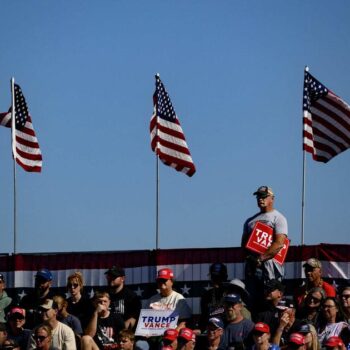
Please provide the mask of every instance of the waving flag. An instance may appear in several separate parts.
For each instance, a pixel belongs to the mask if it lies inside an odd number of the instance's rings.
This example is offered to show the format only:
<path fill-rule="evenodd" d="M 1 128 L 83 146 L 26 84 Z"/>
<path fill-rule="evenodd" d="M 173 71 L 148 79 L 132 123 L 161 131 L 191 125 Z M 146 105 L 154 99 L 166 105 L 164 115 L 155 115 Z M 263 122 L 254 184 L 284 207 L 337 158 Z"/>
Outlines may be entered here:
<path fill-rule="evenodd" d="M 178 171 L 183 172 L 191 177 L 196 171 L 191 155 L 186 142 L 184 134 L 179 121 L 176 115 L 168 94 L 158 74 L 156 77 L 156 88 L 153 96 L 154 108 L 154 113 L 152 116 L 150 124 L 151 140 L 151 145 L 152 149 L 158 156 L 161 161 L 165 164 L 172 167 Z"/>
<path fill-rule="evenodd" d="M 26 171 L 31 172 L 40 172 L 42 167 L 42 157 L 40 149 L 33 126 L 26 102 L 19 85 L 14 83 L 15 115 L 15 131 L 14 149 L 13 153 L 17 163 Z M 12 108 L 11 107 L 7 113 L 0 113 L 0 125 L 11 128 L 12 122 L 11 112 Z"/>
<path fill-rule="evenodd" d="M 344 101 L 327 88 L 309 73 L 306 68 L 305 75 L 303 97 L 303 122 L 304 126 L 303 135 L 303 149 L 313 155 L 313 159 L 325 163 L 337 155 L 350 147 L 350 106 Z"/>

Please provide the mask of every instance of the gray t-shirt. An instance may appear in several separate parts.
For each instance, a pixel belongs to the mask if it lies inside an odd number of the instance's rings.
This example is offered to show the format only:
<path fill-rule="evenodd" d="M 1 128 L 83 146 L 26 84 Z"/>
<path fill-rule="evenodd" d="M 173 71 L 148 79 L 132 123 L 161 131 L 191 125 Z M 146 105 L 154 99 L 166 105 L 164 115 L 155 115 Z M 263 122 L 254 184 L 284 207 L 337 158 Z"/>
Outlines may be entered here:
<path fill-rule="evenodd" d="M 245 246 L 254 227 L 257 222 L 260 222 L 272 228 L 274 234 L 284 234 L 288 237 L 288 226 L 286 218 L 278 211 L 274 208 L 273 210 L 265 213 L 260 213 L 260 212 L 249 218 L 248 218 L 244 224 L 242 242 Z M 268 278 L 271 279 L 277 278 L 275 271 L 277 270 L 282 277 L 284 274 L 284 267 L 277 263 L 273 258 L 264 262 L 264 267 L 268 274 Z"/>

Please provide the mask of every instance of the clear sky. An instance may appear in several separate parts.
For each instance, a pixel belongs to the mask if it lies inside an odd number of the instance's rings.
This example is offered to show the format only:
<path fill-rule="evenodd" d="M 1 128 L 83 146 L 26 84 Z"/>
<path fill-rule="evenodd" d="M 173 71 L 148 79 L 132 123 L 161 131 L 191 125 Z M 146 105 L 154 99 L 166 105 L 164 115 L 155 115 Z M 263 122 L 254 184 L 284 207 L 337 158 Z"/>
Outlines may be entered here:
<path fill-rule="evenodd" d="M 41 174 L 26 173 L 17 166 L 17 252 L 45 252 L 155 249 L 155 157 L 150 148 L 149 123 L 153 108 L 154 74 L 159 73 L 169 93 L 187 139 L 198 172 L 191 178 L 160 164 L 160 248 L 239 246 L 244 219 L 258 211 L 253 193 L 259 185 L 270 185 L 276 193 L 276 208 L 287 216 L 292 246 L 301 243 L 302 140 L 302 95 L 304 66 L 308 65 L 312 74 L 346 101 L 350 102 L 350 2 L 346 0 L 330 2 L 321 0 L 271 1 L 211 1 L 207 0 L 151 1 L 92 1 L 88 0 L 30 1 L 2 0 L 0 6 L 2 16 L 0 36 L 0 111 L 6 111 L 10 104 L 10 79 L 13 75 L 26 97 L 43 155 L 43 170 Z M 305 225 L 305 244 L 349 243 L 350 210 L 349 201 L 350 149 L 325 164 L 315 162 L 307 155 Z M 13 173 L 9 129 L 0 128 L 0 253 L 13 252 Z"/>

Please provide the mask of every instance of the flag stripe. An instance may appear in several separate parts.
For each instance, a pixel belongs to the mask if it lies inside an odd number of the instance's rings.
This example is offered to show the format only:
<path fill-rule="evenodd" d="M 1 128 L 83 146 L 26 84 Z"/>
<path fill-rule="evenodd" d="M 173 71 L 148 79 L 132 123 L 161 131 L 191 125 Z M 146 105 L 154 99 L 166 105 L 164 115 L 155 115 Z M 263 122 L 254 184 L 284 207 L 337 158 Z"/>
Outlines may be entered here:
<path fill-rule="evenodd" d="M 175 288 L 186 297 L 195 314 L 199 314 L 199 299 L 205 289 L 209 287 L 208 272 L 211 264 L 220 261 L 226 265 L 229 279 L 237 278 L 244 279 L 244 251 L 240 248 L 206 248 L 151 250 L 104 252 L 83 252 L 39 254 L 21 254 L 0 256 L 0 270 L 4 274 L 8 289 L 17 294 L 27 294 L 34 285 L 35 272 L 44 266 L 53 273 L 53 292 L 66 293 L 67 276 L 76 271 L 81 271 L 84 277 L 85 284 L 84 289 L 91 295 L 94 291 L 104 289 L 107 285 L 104 272 L 112 266 L 117 264 L 123 267 L 126 273 L 126 283 L 133 290 L 139 292 L 141 299 L 145 300 L 156 293 L 156 273 L 160 268 L 169 267 L 173 269 L 175 277 Z M 310 257 L 316 257 L 321 261 L 323 277 L 331 284 L 345 285 L 350 277 L 350 245 L 341 245 L 322 244 L 314 246 L 290 246 L 285 265 L 286 275 L 283 283 L 290 292 L 298 285 L 305 276 L 302 267 L 304 262 Z"/>
<path fill-rule="evenodd" d="M 304 125 L 303 132 L 303 149 L 313 155 L 313 159 L 317 161 L 326 162 L 350 147 L 350 106 L 339 97 L 329 90 L 310 74 L 305 71 L 303 106 L 304 114 L 303 121 Z"/>
<path fill-rule="evenodd" d="M 158 156 L 163 163 L 173 168 L 190 176 L 194 174 L 196 170 L 179 121 L 176 115 L 172 104 L 163 84 L 158 76 L 156 76 L 156 89 L 153 96 L 154 110 L 150 123 L 151 148 Z"/>
<path fill-rule="evenodd" d="M 26 171 L 31 172 L 40 172 L 42 167 L 42 157 L 40 148 L 27 107 L 25 100 L 19 85 L 15 84 L 15 128 L 16 126 L 15 135 L 15 143 L 16 154 L 14 155 L 17 163 Z M 11 112 L 9 112 L 0 114 L 0 124 L 6 127 L 12 128 L 11 118 Z M 19 120 L 25 121 L 24 125 L 20 124 Z"/>

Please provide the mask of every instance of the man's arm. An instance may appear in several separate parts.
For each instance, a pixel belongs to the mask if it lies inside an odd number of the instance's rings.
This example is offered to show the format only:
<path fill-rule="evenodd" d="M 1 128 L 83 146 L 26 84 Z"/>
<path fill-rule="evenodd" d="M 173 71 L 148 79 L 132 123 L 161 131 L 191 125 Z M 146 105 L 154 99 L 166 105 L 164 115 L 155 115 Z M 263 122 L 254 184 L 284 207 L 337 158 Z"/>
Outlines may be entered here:
<path fill-rule="evenodd" d="M 264 254 L 260 255 L 260 259 L 259 257 L 260 262 L 264 262 L 264 261 L 272 259 L 283 247 L 286 239 L 286 235 L 282 233 L 283 234 L 277 234 L 275 235 L 275 239 L 270 246 L 265 252 Z"/>
<path fill-rule="evenodd" d="M 88 335 L 92 337 L 92 338 L 96 335 L 97 327 L 98 313 L 98 309 L 96 309 L 93 313 L 92 317 L 89 322 L 85 330 L 85 335 Z"/>

